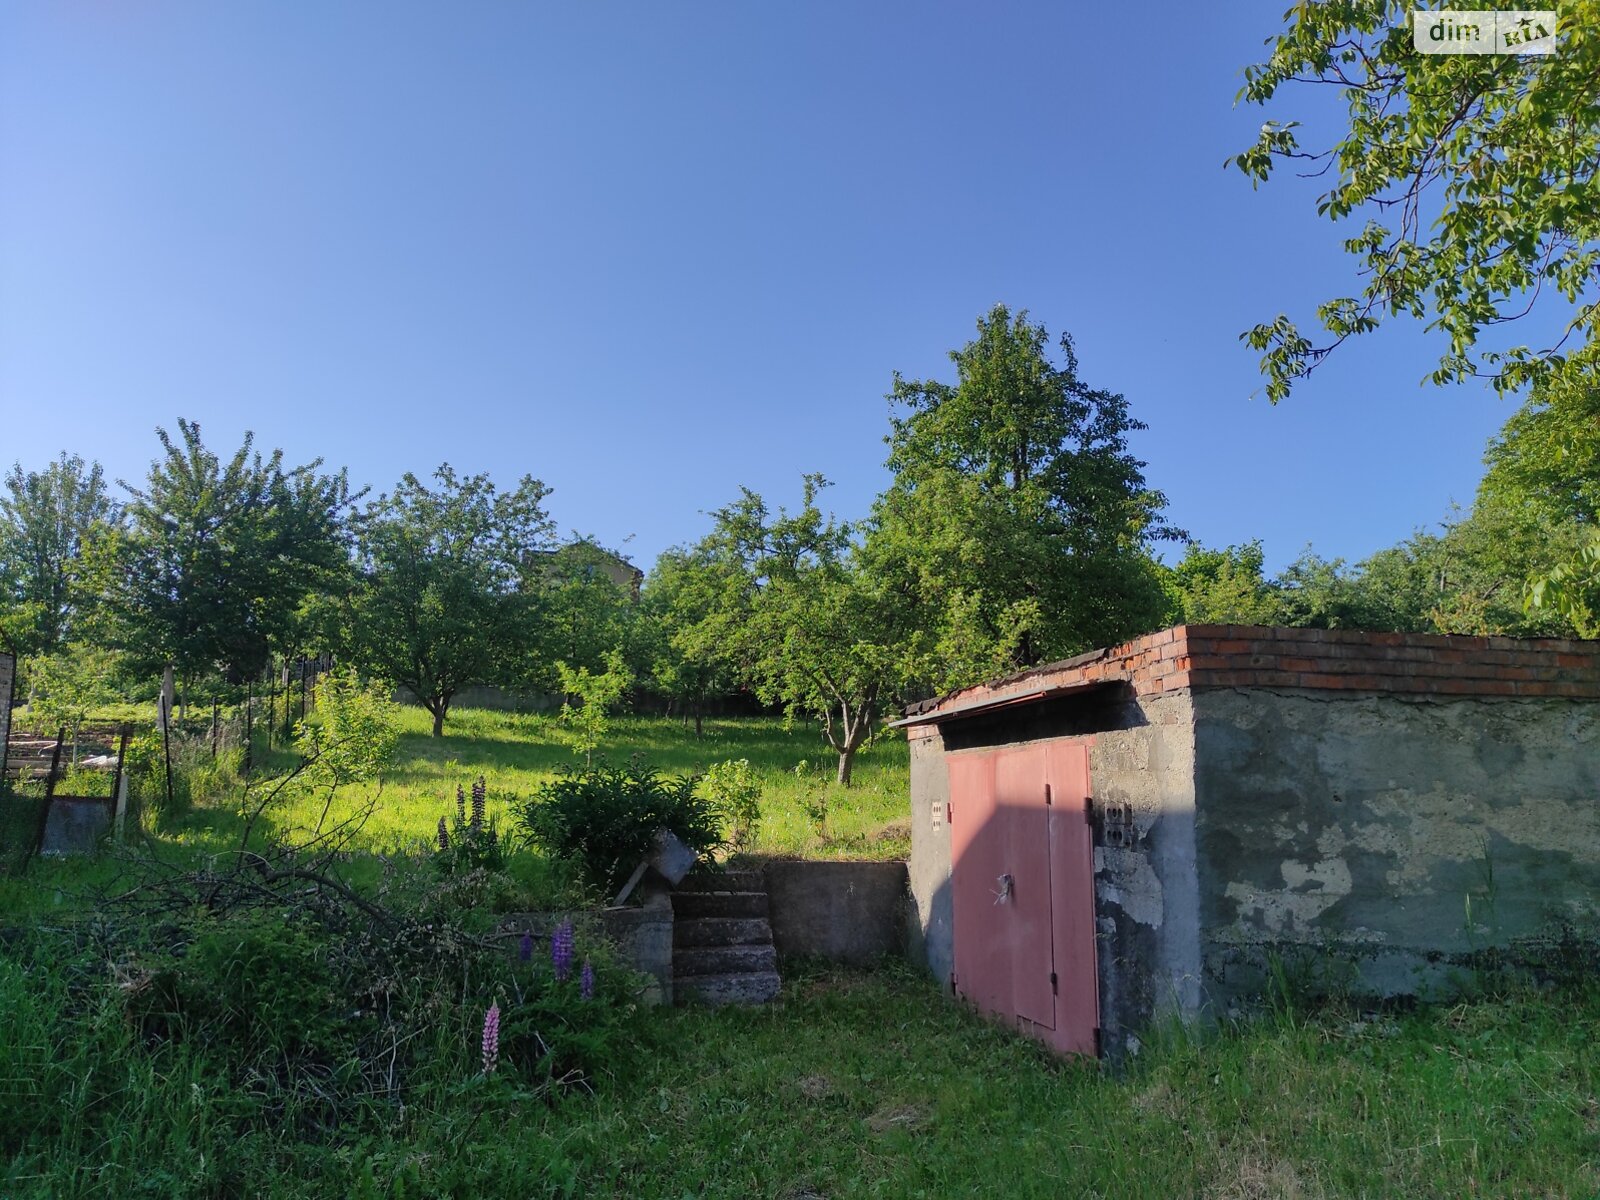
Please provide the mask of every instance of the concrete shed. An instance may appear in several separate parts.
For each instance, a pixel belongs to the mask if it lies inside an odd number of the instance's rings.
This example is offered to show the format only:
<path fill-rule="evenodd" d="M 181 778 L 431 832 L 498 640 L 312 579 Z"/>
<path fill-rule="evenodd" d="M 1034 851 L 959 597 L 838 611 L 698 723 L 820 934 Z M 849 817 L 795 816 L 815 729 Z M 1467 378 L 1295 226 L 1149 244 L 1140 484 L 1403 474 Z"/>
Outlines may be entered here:
<path fill-rule="evenodd" d="M 1435 993 L 1453 986 L 1484 951 L 1593 932 L 1600 886 L 1600 643 L 1228 626 L 1182 626 L 913 706 L 905 720 L 911 748 L 913 953 L 959 996 L 1065 1052 L 1125 1054 L 1152 1021 L 1225 1015 L 1262 992 L 1272 962 L 1329 987 L 1380 996 Z"/>

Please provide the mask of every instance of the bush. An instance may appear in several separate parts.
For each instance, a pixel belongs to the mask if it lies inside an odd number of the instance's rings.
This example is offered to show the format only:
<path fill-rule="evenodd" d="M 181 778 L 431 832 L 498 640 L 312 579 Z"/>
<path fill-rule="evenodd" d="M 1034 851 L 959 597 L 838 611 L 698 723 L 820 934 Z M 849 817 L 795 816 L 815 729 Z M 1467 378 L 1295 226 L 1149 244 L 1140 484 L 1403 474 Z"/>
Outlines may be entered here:
<path fill-rule="evenodd" d="M 610 892 L 621 886 L 641 859 L 649 856 L 656 832 L 665 827 L 701 855 L 721 843 L 718 817 L 711 804 L 697 792 L 698 776 L 663 776 L 635 758 L 626 768 L 611 768 L 603 762 L 588 768 L 566 771 L 515 807 L 517 824 L 529 840 L 552 855 L 577 861 L 589 882 Z"/>
<path fill-rule="evenodd" d="M 712 765 L 703 778 L 701 788 L 708 802 L 723 823 L 730 843 L 738 847 L 754 842 L 760 818 L 761 784 L 747 759 L 736 759 Z"/>

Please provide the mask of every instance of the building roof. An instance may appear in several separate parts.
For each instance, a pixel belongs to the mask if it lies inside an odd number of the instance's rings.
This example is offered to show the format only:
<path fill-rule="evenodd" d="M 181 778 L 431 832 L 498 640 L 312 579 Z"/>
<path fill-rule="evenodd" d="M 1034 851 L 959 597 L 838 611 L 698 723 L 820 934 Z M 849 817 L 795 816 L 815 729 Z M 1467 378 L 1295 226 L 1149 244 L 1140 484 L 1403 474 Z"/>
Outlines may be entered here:
<path fill-rule="evenodd" d="M 1453 697 L 1556 697 L 1600 699 L 1600 642 L 1227 625 L 1183 625 L 1149 634 L 1118 646 L 1098 650 L 907 706 L 903 726 L 938 723 L 1092 687 L 1123 683 L 1141 697 L 1185 690 L 1244 688 L 1319 690 Z"/>

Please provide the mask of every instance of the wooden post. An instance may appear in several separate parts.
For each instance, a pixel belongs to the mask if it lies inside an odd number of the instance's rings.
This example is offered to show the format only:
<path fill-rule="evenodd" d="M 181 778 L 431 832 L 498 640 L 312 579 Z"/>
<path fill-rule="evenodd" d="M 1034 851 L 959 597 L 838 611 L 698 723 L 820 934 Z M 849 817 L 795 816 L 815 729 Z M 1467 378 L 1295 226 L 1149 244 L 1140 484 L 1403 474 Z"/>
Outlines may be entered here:
<path fill-rule="evenodd" d="M 61 754 L 67 731 L 63 727 L 59 732 L 52 755 L 49 772 L 46 778 L 45 795 L 40 807 L 34 844 L 32 854 L 24 861 L 22 869 L 25 873 L 29 861 L 42 851 L 45 839 L 49 814 L 60 763 Z"/>
<path fill-rule="evenodd" d="M 253 728 L 253 679 L 247 682 L 247 694 L 244 718 L 244 772 L 247 777 L 252 767 L 253 747 L 253 740 L 252 736 Z"/>
<path fill-rule="evenodd" d="M 215 762 L 218 751 L 219 729 L 220 701 L 214 697 L 211 725 L 211 756 Z"/>
<path fill-rule="evenodd" d="M 160 707 L 164 757 L 166 794 L 168 813 L 172 809 L 174 797 L 170 750 L 170 709 L 167 697 L 163 694 Z"/>
<path fill-rule="evenodd" d="M 114 836 L 117 841 L 123 841 L 127 802 L 124 769 L 125 757 L 132 730 L 131 724 L 126 722 L 121 725 L 116 765 L 114 771 L 111 788 L 111 802 Z"/>

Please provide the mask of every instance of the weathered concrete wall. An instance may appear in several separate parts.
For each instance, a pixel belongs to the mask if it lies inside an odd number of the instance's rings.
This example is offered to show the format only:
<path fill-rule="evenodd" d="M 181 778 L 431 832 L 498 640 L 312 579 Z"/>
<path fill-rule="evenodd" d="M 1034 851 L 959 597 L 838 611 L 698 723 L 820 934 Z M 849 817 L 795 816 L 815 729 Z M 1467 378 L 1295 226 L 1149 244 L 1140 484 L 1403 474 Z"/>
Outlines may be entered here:
<path fill-rule="evenodd" d="M 909 904 L 907 924 L 908 955 L 914 963 L 924 964 L 942 986 L 948 986 L 954 969 L 952 898 L 950 888 L 951 857 L 950 828 L 948 819 L 949 785 L 942 737 L 929 725 L 910 738 L 911 854 L 909 865 Z"/>
<path fill-rule="evenodd" d="M 1095 733 L 1090 748 L 1090 783 L 1096 827 L 1094 855 L 1097 946 L 1103 1048 L 1114 1057 L 1136 1047 L 1136 1031 L 1165 1015 L 1193 1016 L 1202 1000 L 1195 844 L 1194 742 L 1192 697 L 1182 692 L 1148 697 L 1130 703 L 1119 728 Z"/>
<path fill-rule="evenodd" d="M 1199 908 L 1206 989 L 1219 1010 L 1261 990 L 1268 955 L 1276 952 L 1290 969 L 1323 972 L 1326 984 L 1379 994 L 1425 993 L 1449 981 L 1464 955 L 1543 933 L 1557 920 L 1589 921 L 1600 904 L 1600 702 L 1576 699 L 1435 699 L 1250 689 L 1197 693 L 1195 734 Z"/>
<path fill-rule="evenodd" d="M 870 965 L 887 956 L 903 954 L 906 942 L 906 866 L 899 862 L 773 861 L 764 868 L 773 941 L 780 958 L 817 958 L 854 965 Z"/>

